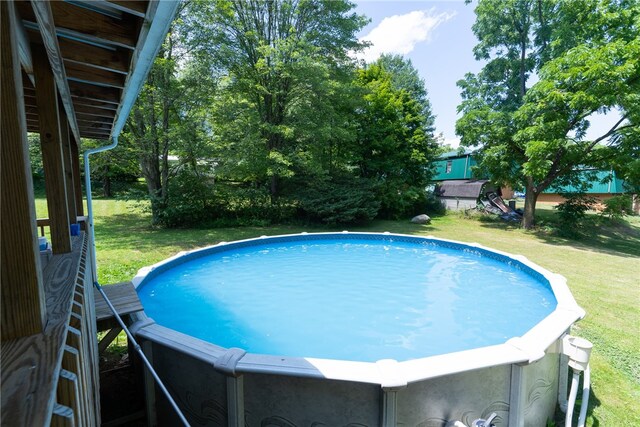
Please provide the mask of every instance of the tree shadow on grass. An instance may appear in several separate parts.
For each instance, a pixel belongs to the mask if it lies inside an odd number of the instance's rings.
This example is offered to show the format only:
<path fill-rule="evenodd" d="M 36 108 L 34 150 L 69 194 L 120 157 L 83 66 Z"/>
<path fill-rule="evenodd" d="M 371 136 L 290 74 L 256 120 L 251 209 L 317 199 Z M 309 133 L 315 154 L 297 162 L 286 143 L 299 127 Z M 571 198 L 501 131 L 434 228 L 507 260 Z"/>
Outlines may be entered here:
<path fill-rule="evenodd" d="M 595 224 L 588 230 L 584 234 L 573 239 L 560 236 L 544 229 L 539 229 L 529 232 L 530 235 L 547 244 L 558 246 L 569 246 L 580 249 L 626 257 L 640 257 L 640 229 L 625 221 L 618 221 L 605 224 Z M 485 221 L 480 223 L 482 227 L 498 230 L 510 230 L 520 228 L 519 224 L 489 221 Z"/>
<path fill-rule="evenodd" d="M 150 218 L 148 214 L 133 211 L 128 213 L 114 214 L 106 218 L 97 218 L 95 229 L 96 241 L 100 248 L 108 250 L 133 248 L 139 251 L 145 251 L 167 246 L 177 246 L 183 250 L 187 250 L 216 244 L 222 241 L 231 241 L 257 237 L 263 235 L 271 235 L 290 234 L 304 232 L 339 232 L 345 229 L 351 231 L 382 232 L 386 231 L 394 233 L 409 234 L 422 234 L 439 231 L 439 228 L 429 224 L 419 225 L 401 221 L 375 221 L 370 224 L 362 226 L 346 226 L 292 225 L 248 226 L 213 228 L 173 228 L 155 227 L 150 224 Z"/>
<path fill-rule="evenodd" d="M 598 418 L 594 414 L 595 408 L 601 406 L 601 402 L 596 396 L 592 387 L 591 387 L 590 392 L 587 413 L 585 424 L 594 427 L 599 427 L 601 424 Z M 579 417 L 579 413 L 581 408 L 582 390 L 583 387 L 582 382 L 582 376 L 579 384 L 577 397 L 572 417 L 573 423 L 576 423 Z M 555 425 L 558 427 L 570 427 L 565 425 L 565 420 L 566 414 L 564 413 L 557 406 L 555 417 Z M 569 371 L 567 393 L 570 391 L 572 372 L 570 368 Z"/>

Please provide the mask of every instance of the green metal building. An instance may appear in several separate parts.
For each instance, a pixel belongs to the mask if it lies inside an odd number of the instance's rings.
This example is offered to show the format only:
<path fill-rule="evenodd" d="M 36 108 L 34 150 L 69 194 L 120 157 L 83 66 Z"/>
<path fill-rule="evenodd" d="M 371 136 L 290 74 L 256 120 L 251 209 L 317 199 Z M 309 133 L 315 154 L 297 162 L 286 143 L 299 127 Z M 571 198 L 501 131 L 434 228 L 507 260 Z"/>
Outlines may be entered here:
<path fill-rule="evenodd" d="M 474 178 L 472 175 L 471 167 L 477 164 L 476 160 L 473 158 L 471 150 L 467 150 L 462 153 L 458 151 L 453 151 L 442 154 L 434 163 L 435 173 L 432 181 L 457 180 L 470 179 Z"/>

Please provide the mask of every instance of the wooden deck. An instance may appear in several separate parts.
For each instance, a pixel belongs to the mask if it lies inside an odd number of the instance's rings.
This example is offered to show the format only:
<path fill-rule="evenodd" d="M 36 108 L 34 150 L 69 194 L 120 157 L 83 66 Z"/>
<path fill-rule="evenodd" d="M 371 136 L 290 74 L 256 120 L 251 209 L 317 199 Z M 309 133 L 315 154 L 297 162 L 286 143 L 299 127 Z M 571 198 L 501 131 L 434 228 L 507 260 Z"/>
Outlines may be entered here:
<path fill-rule="evenodd" d="M 116 284 L 103 286 L 102 288 L 116 310 L 121 317 L 127 315 L 142 311 L 143 308 L 133 285 L 130 281 Z M 114 318 L 113 314 L 102 296 L 97 289 L 94 288 L 94 294 L 96 313 L 96 318 L 99 331 L 110 328 L 103 326 Z"/>
<path fill-rule="evenodd" d="M 103 286 L 102 288 L 119 315 L 125 323 L 130 323 L 130 315 L 144 310 L 133 285 L 130 281 L 116 284 Z M 110 330 L 100 341 L 98 345 L 99 352 L 103 352 L 122 330 L 111 310 L 98 290 L 94 288 L 95 309 L 97 326 L 97 331 Z"/>
<path fill-rule="evenodd" d="M 26 337 L 2 342 L 1 398 L 0 424 L 22 426 L 73 425 L 99 425 L 99 404 L 94 404 L 99 398 L 97 363 L 98 359 L 95 349 L 95 329 L 91 321 L 93 305 L 92 294 L 87 294 L 85 286 L 90 282 L 84 276 L 92 274 L 87 270 L 86 257 L 88 240 L 85 233 L 72 237 L 72 252 L 54 256 L 42 273 L 46 292 L 47 322 L 44 332 Z"/>

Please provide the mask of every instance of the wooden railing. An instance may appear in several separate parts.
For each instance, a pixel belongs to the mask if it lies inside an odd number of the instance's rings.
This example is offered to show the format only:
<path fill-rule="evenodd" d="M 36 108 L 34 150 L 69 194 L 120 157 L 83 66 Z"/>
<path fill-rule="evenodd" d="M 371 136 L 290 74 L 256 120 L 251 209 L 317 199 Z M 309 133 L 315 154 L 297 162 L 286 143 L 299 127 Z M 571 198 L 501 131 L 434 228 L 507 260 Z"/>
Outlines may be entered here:
<path fill-rule="evenodd" d="M 45 227 L 49 227 L 50 225 L 50 219 L 48 218 L 38 218 L 36 221 L 37 226 L 40 230 L 40 236 L 45 236 Z M 76 222 L 81 225 L 80 226 L 81 230 L 87 231 L 86 230 L 86 226 L 87 218 L 86 216 L 78 216 L 76 220 Z"/>
<path fill-rule="evenodd" d="M 90 266 L 87 255 L 89 250 L 87 233 L 82 233 L 72 238 L 72 252 L 53 256 L 43 271 L 43 278 L 46 294 L 47 322 L 44 332 L 23 338 L 3 342 L 1 352 L 2 363 L 1 384 L 1 425 L 24 426 L 98 426 L 100 422 L 98 354 L 93 294 Z"/>

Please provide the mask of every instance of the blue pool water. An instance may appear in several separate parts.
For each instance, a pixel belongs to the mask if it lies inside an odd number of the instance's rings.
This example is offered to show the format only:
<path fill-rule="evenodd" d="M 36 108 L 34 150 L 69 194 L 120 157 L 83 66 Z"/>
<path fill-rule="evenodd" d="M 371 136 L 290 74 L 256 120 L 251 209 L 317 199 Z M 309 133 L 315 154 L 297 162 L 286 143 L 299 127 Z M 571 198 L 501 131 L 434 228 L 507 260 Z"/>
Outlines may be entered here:
<path fill-rule="evenodd" d="M 253 353 L 348 360 L 369 361 L 390 358 L 401 361 L 502 343 L 513 337 L 522 335 L 554 310 L 556 301 L 548 285 L 514 266 L 471 252 L 435 245 L 409 242 L 360 239 L 338 240 L 328 239 L 278 243 L 272 242 L 215 253 L 179 264 L 145 281 L 138 291 L 147 314 L 159 324 L 224 347 L 238 347 Z"/>

